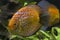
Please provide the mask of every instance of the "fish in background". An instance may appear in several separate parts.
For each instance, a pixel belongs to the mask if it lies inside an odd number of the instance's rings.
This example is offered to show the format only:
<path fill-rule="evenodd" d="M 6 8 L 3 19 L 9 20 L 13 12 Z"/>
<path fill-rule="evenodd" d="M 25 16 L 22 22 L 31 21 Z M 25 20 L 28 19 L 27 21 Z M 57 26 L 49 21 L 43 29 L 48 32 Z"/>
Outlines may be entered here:
<path fill-rule="evenodd" d="M 38 4 L 41 8 L 42 13 L 41 14 L 41 22 L 43 26 L 42 29 L 45 30 L 46 30 L 47 27 L 55 25 L 57 23 L 59 23 L 59 9 L 54 5 L 45 0 L 43 0 L 38 3 Z"/>

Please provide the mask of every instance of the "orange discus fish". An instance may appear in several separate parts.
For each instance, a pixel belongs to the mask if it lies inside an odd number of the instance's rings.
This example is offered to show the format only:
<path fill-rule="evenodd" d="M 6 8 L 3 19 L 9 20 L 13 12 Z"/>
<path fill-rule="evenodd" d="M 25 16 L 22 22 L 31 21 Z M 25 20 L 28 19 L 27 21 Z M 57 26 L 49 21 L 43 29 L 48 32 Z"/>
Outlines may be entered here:
<path fill-rule="evenodd" d="M 51 26 L 57 24 L 55 23 L 59 23 L 59 10 L 56 8 L 58 7 L 56 7 L 47 1 L 45 0 L 43 0 L 38 3 L 38 4 L 41 8 L 41 12 L 42 10 L 41 15 L 41 23 L 46 26 Z"/>
<path fill-rule="evenodd" d="M 8 26 L 8 30 L 13 34 L 23 36 L 29 36 L 35 33 L 40 27 L 40 22 L 39 24 L 40 18 L 39 19 L 40 13 L 40 7 L 36 5 L 29 5 L 24 7 L 23 7 L 16 12 L 13 16 L 9 22 Z"/>

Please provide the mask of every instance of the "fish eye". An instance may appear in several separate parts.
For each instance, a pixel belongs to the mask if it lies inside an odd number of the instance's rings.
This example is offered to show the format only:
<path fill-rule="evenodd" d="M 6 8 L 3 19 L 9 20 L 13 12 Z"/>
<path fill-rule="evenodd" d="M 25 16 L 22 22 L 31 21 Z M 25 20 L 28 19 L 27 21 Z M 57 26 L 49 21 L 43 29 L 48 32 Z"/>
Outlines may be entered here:
<path fill-rule="evenodd" d="M 16 23 L 13 24 L 16 25 Z"/>

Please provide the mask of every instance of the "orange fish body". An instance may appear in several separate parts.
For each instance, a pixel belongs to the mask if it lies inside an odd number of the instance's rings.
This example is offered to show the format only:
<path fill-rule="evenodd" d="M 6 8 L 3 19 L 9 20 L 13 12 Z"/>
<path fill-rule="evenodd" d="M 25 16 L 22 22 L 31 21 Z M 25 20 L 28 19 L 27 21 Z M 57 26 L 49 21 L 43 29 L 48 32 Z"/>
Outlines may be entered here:
<path fill-rule="evenodd" d="M 39 14 L 40 16 L 40 7 L 39 7 L 36 5 L 29 5 L 27 6 L 26 6 L 18 10 L 13 16 L 9 22 L 8 26 L 8 30 L 13 34 L 19 35 L 22 36 L 27 36 L 31 35 L 37 31 L 40 27 L 39 20 L 40 22 Z"/>
<path fill-rule="evenodd" d="M 54 24 L 59 23 L 59 11 L 54 5 L 50 5 L 48 9 L 49 14 L 50 16 L 50 17 L 49 21 L 50 19 L 49 23 L 50 27 L 52 25 L 56 25 Z"/>

